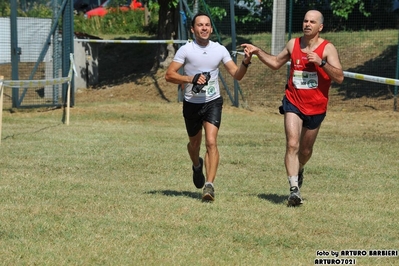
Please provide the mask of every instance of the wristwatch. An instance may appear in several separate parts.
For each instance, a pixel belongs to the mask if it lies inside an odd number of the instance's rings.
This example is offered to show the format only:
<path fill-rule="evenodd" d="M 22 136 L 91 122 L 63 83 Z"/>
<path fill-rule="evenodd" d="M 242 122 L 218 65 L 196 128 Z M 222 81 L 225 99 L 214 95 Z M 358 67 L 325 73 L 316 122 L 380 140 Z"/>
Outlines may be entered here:
<path fill-rule="evenodd" d="M 324 67 L 327 62 L 326 60 L 322 60 L 320 65 L 318 66 L 320 67 Z"/>
<path fill-rule="evenodd" d="M 244 65 L 247 69 L 248 67 L 251 63 L 250 61 L 247 65 L 244 61 L 242 61 L 242 65 Z"/>

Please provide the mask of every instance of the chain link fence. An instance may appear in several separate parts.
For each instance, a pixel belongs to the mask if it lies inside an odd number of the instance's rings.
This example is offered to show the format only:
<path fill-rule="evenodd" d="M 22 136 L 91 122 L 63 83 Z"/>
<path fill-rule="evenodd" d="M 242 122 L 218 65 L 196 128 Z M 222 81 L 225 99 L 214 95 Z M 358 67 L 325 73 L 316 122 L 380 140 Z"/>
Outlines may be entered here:
<path fill-rule="evenodd" d="M 301 36 L 302 21 L 306 11 L 312 8 L 318 9 L 323 13 L 325 20 L 321 37 L 328 40 L 334 44 L 339 53 L 344 71 L 355 73 L 358 79 L 347 77 L 341 85 L 333 83 L 330 92 L 329 108 L 339 110 L 365 110 L 369 109 L 384 110 L 396 110 L 397 87 L 391 80 L 387 82 L 373 82 L 376 80 L 397 79 L 397 62 L 398 47 L 397 12 L 389 1 L 364 1 L 367 14 L 361 13 L 356 5 L 346 20 L 334 15 L 328 1 L 314 1 L 314 5 L 304 1 L 286 1 L 286 5 L 276 1 L 235 1 L 234 10 L 224 1 L 210 1 L 200 0 L 190 4 L 187 0 L 184 11 L 189 19 L 197 11 L 204 11 L 211 15 L 213 20 L 214 32 L 213 40 L 221 42 L 233 53 L 240 49 L 239 45 L 243 43 L 251 43 L 273 54 L 273 23 L 277 23 L 273 18 L 273 12 L 278 16 L 284 15 L 286 32 L 284 42 L 292 38 Z M 283 67 L 277 71 L 269 69 L 254 57 L 252 63 L 244 79 L 239 83 L 240 105 L 245 106 L 265 106 L 278 107 L 284 94 L 285 86 L 288 75 L 288 67 Z M 226 81 L 228 87 L 233 90 L 235 84 L 221 66 L 222 74 Z M 222 18 L 215 7 L 224 5 L 226 16 Z M 364 75 L 371 75 L 376 77 L 373 81 L 367 80 L 362 80 Z M 233 29 L 230 17 L 233 11 L 235 15 L 235 26 Z M 238 54 L 236 60 L 239 64 L 242 59 L 242 55 Z M 226 91 L 224 97 L 232 97 Z M 273 10 L 273 2 L 278 4 Z"/>
<path fill-rule="evenodd" d="M 265 1 L 250 0 L 234 1 L 233 7 L 228 0 L 209 1 L 201 0 L 183 0 L 179 2 L 181 21 L 179 34 L 181 41 L 190 38 L 190 18 L 198 11 L 206 12 L 211 15 L 214 28 L 212 39 L 225 45 L 239 64 L 242 58 L 239 45 L 243 43 L 253 43 L 268 52 L 273 51 L 273 24 L 276 18 L 284 17 L 285 30 L 277 32 L 284 35 L 284 43 L 290 38 L 301 36 L 302 18 L 308 8 L 316 8 L 322 11 L 325 17 L 325 24 L 321 37 L 331 41 L 339 52 L 344 70 L 362 75 L 372 75 L 380 78 L 397 79 L 398 73 L 398 44 L 397 11 L 390 7 L 393 1 L 363 1 L 368 15 L 360 12 L 358 7 L 354 7 L 346 20 L 333 14 L 329 1 L 286 1 L 286 8 L 276 8 L 273 0 Z M 15 44 L 10 33 L 13 28 L 9 17 L 0 19 L 6 25 L 1 27 L 8 30 L 0 31 L 0 72 L 6 79 L 43 79 L 65 77 L 69 68 L 69 54 L 74 50 L 73 34 L 67 34 L 73 24 L 71 20 L 73 9 L 72 0 L 53 0 L 45 2 L 52 7 L 53 13 L 46 19 L 32 17 L 20 18 L 15 29 L 19 43 Z M 221 76 L 225 82 L 226 88 L 223 92 L 225 98 L 233 100 L 234 91 L 239 93 L 238 101 L 240 106 L 262 106 L 279 107 L 284 92 L 288 71 L 288 65 L 276 71 L 269 69 L 254 57 L 245 78 L 237 85 L 221 66 Z M 329 108 L 340 110 L 362 110 L 366 109 L 391 110 L 396 108 L 397 87 L 391 82 L 373 82 L 346 77 L 342 84 L 331 84 Z M 5 91 L 5 106 L 44 105 L 56 105 L 61 104 L 65 89 L 50 85 L 32 90 L 12 89 Z M 27 11 L 44 0 L 20 1 L 11 0 L 18 4 L 18 10 Z M 98 53 L 99 69 L 104 64 L 102 52 L 107 52 L 107 48 L 101 48 Z M 130 57 L 119 58 L 118 65 L 128 65 Z M 12 65 L 12 56 L 18 56 L 18 66 Z M 152 46 L 156 50 L 156 44 L 139 44 Z M 22 23 L 26 18 L 28 23 Z"/>
<path fill-rule="evenodd" d="M 9 5 L 10 11 L 10 17 L 0 17 L 0 70 L 1 75 L 7 80 L 49 80 L 67 76 L 70 68 L 70 55 L 73 51 L 72 38 L 72 0 L 55 0 L 47 1 L 39 0 L 23 1 L 11 0 Z M 50 82 L 49 85 L 11 88 L 6 87 L 4 93 L 4 108 L 14 108 L 44 106 L 60 106 L 64 101 L 67 84 L 56 84 Z"/>

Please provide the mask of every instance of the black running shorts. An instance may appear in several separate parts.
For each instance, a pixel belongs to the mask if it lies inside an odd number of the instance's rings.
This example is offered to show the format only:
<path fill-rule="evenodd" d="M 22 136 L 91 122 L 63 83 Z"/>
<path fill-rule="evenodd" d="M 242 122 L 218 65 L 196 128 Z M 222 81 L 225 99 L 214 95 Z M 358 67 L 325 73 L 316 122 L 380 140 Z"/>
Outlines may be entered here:
<path fill-rule="evenodd" d="M 285 112 L 291 112 L 297 114 L 303 121 L 303 127 L 305 127 L 312 130 L 317 128 L 320 126 L 326 115 L 326 113 L 321 114 L 317 115 L 306 115 L 300 112 L 298 108 L 294 106 L 291 102 L 289 102 L 287 98 L 284 95 L 283 101 L 282 99 L 284 113 Z"/>
<path fill-rule="evenodd" d="M 208 122 L 214 125 L 218 128 L 220 128 L 222 111 L 223 102 L 223 98 L 221 97 L 209 102 L 200 104 L 192 103 L 183 100 L 183 115 L 185 122 L 187 132 L 190 137 L 195 136 L 201 129 L 202 131 L 202 126 L 204 121 Z"/>

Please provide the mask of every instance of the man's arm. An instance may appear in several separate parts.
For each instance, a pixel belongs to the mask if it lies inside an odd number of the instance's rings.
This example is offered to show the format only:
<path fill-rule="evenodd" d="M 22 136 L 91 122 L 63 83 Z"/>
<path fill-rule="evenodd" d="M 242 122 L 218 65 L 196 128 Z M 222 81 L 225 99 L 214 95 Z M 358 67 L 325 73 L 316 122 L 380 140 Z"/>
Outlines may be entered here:
<path fill-rule="evenodd" d="M 193 79 L 193 77 L 187 76 L 182 75 L 178 73 L 179 70 L 182 66 L 182 64 L 174 61 L 172 61 L 167 70 L 165 76 L 165 80 L 172 83 L 177 84 L 191 83 Z"/>
<path fill-rule="evenodd" d="M 332 43 L 330 43 L 326 45 L 323 53 L 323 57 L 326 62 L 326 64 L 322 67 L 324 71 L 325 71 L 332 81 L 336 82 L 336 83 L 340 84 L 344 81 L 344 76 L 341 64 L 338 53 L 335 47 Z M 319 66 L 321 65 L 323 59 L 319 57 L 316 53 L 312 52 L 308 54 L 308 60 Z"/>
<path fill-rule="evenodd" d="M 280 68 L 286 63 L 290 60 L 290 52 L 289 48 L 291 45 L 291 40 L 278 55 L 272 55 L 257 47 L 253 45 L 249 44 L 243 44 L 240 46 L 244 47 L 244 51 L 248 52 L 249 54 L 253 54 L 257 56 L 259 60 L 270 68 L 274 70 L 276 70 Z"/>
<path fill-rule="evenodd" d="M 233 60 L 228 61 L 225 65 L 224 65 L 226 69 L 230 74 L 233 78 L 239 81 L 243 78 L 246 73 L 248 68 L 251 63 L 251 61 L 252 55 L 246 54 L 245 53 L 245 57 L 238 65 L 238 66 L 235 64 Z"/>
<path fill-rule="evenodd" d="M 323 70 L 328 74 L 331 79 L 332 80 L 337 83 L 340 84 L 342 83 L 344 79 L 344 75 L 338 53 L 334 45 L 330 43 L 325 47 L 325 49 L 323 55 L 324 56 L 325 56 L 326 63 L 323 67 Z"/>
<path fill-rule="evenodd" d="M 174 61 L 172 61 L 167 70 L 165 76 L 165 80 L 172 83 L 176 84 L 180 84 L 193 83 L 194 76 L 190 76 L 182 75 L 178 73 L 179 69 L 182 67 L 182 64 Z M 205 75 L 201 74 L 197 80 L 196 80 L 195 84 L 205 84 L 207 81 Z"/>

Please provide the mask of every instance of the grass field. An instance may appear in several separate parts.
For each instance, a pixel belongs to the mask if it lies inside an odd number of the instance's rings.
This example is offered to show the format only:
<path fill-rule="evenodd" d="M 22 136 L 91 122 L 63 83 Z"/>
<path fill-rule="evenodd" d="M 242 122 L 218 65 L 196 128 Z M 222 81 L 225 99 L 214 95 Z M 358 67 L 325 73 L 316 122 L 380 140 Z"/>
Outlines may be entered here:
<path fill-rule="evenodd" d="M 191 178 L 191 167 L 186 150 L 187 140 L 179 103 L 151 102 L 134 100 L 93 102 L 77 100 L 79 104 L 71 110 L 70 126 L 61 124 L 63 110 L 4 112 L 0 151 L 1 156 L 0 171 L 0 251 L 0 265 L 314 265 L 314 260 L 333 257 L 316 253 L 346 250 L 399 250 L 399 237 L 397 193 L 398 189 L 399 113 L 390 111 L 329 112 L 320 132 L 313 156 L 306 167 L 302 193 L 305 203 L 297 208 L 287 207 L 288 186 L 283 161 L 285 146 L 282 119 L 275 108 L 255 108 L 251 111 L 226 105 L 218 144 L 222 156 L 216 182 L 216 201 L 212 203 L 201 203 L 201 191 L 194 188 Z M 373 257 L 367 256 L 338 256 L 339 259 L 355 259 L 357 265 L 398 265 L 399 257 Z"/>

